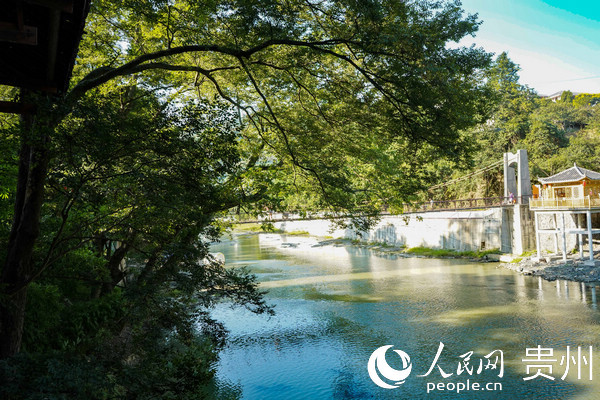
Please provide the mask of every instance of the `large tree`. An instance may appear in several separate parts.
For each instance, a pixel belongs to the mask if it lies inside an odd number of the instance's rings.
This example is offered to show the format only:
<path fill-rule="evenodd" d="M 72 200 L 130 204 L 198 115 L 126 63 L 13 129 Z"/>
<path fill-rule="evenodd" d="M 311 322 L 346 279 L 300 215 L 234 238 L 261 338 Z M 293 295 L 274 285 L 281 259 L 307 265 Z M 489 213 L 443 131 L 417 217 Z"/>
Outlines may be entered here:
<path fill-rule="evenodd" d="M 502 153 L 516 150 L 516 146 L 519 141 L 525 138 L 531 126 L 530 115 L 536 107 L 536 100 L 537 96 L 533 90 L 519 83 L 519 77 L 518 72 L 520 67 L 511 60 L 505 52 L 497 57 L 492 66 L 486 73 L 487 83 L 494 93 L 497 99 L 497 105 L 489 121 L 479 129 L 479 134 L 481 151 L 479 156 L 488 164 L 490 159 L 500 158 Z"/>
<path fill-rule="evenodd" d="M 93 1 L 70 90 L 52 98 L 22 91 L 22 98 L 37 105 L 37 115 L 22 120 L 17 129 L 4 130 L 6 137 L 18 138 L 16 185 L 9 193 L 14 205 L 11 228 L 2 239 L 5 260 L 0 281 L 0 359 L 16 354 L 21 344 L 28 287 L 59 259 L 93 242 L 110 275 L 99 291 L 113 289 L 124 271 L 115 267 L 134 249 L 153 278 L 139 273 L 148 282 L 170 284 L 171 279 L 162 280 L 160 271 L 175 272 L 198 245 L 197 234 L 208 228 L 217 212 L 265 198 L 273 205 L 295 190 L 310 194 L 316 206 L 333 211 L 371 211 L 383 203 L 403 200 L 428 177 L 419 168 L 424 163 L 445 158 L 460 162 L 467 156 L 461 131 L 485 119 L 487 88 L 477 80 L 477 72 L 488 65 L 490 56 L 480 49 L 448 46 L 477 30 L 476 16 L 464 16 L 459 2 L 382 0 L 372 1 L 313 1 L 237 0 L 216 2 L 176 1 Z M 237 136 L 211 135 L 215 128 L 203 120 L 202 104 L 214 104 L 216 97 L 236 108 L 242 128 Z M 204 201 L 189 217 L 194 220 L 171 225 L 166 199 L 171 198 L 178 212 L 190 201 Z M 196 165 L 176 154 L 186 152 L 185 140 L 200 146 L 212 162 Z M 62 207 L 52 210 L 43 208 L 52 196 L 62 197 Z M 139 137 L 125 122 L 139 117 Z M 176 178 L 181 190 L 169 190 L 164 184 Z M 86 236 L 68 230 L 79 225 L 89 230 Z M 101 207 L 104 202 L 118 204 L 119 212 Z M 128 189 L 135 185 L 155 187 L 147 192 Z M 101 218 L 106 225 L 94 225 L 85 218 Z M 108 179 L 94 187 L 96 173 Z M 235 162 L 230 145 L 235 145 L 240 159 Z M 110 225 L 122 217 L 131 224 Z M 142 105 L 136 95 L 154 100 Z M 89 240 L 66 246 L 76 237 Z M 202 139 L 186 139 L 189 130 Z M 169 131 L 169 124 L 181 127 L 177 132 Z M 127 155 L 144 155 L 141 162 Z M 185 175 L 191 170 L 207 176 Z M 208 281 L 204 280 L 191 280 L 200 286 Z M 213 287 L 234 287 L 212 282 Z M 79 126 L 81 133 L 68 133 Z M 73 147 L 79 152 L 70 159 Z M 229 278 L 228 284 L 243 278 Z M 39 241 L 41 227 L 45 240 Z"/>

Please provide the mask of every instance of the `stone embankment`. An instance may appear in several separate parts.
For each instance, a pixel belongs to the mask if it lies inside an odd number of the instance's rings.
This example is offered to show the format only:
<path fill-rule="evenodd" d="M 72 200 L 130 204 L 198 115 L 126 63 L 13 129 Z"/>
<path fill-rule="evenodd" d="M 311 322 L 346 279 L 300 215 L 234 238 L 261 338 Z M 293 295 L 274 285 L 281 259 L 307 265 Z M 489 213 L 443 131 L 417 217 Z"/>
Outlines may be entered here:
<path fill-rule="evenodd" d="M 569 258 L 566 262 L 561 259 L 547 262 L 544 261 L 538 262 L 529 257 L 527 257 L 518 262 L 506 263 L 502 263 L 498 266 L 510 269 L 525 275 L 539 276 L 548 281 L 563 280 L 568 280 L 582 282 L 596 282 L 600 281 L 600 266 L 591 266 L 585 265 L 583 261 Z"/>

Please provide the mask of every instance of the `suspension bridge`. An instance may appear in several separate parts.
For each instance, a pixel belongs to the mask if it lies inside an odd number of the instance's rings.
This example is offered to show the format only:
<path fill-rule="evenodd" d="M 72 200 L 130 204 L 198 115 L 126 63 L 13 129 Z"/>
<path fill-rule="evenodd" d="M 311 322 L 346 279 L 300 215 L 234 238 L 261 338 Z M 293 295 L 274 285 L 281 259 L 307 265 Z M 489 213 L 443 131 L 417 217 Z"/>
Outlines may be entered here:
<path fill-rule="evenodd" d="M 496 161 L 491 164 L 454 179 L 432 186 L 427 189 L 429 193 L 471 180 L 476 177 L 483 174 L 494 171 L 501 167 L 503 168 L 504 182 L 504 187 L 503 194 L 495 197 L 474 198 L 443 200 L 431 200 L 427 202 L 422 202 L 418 204 L 407 204 L 404 208 L 403 212 L 424 212 L 454 210 L 464 210 L 486 208 L 500 207 L 517 204 L 527 204 L 532 197 L 532 191 L 529 173 L 528 158 L 525 150 L 518 150 L 516 154 L 510 153 L 504 153 L 503 159 Z"/>
<path fill-rule="evenodd" d="M 460 199 L 431 200 L 420 202 L 404 203 L 401 210 L 402 214 L 483 209 L 502 207 L 518 204 L 528 204 L 532 196 L 527 154 L 525 150 L 518 150 L 517 153 L 505 153 L 502 159 L 459 177 L 427 188 L 427 192 L 431 194 L 435 191 L 446 188 L 471 180 L 477 176 L 503 168 L 504 182 L 503 193 L 492 197 L 466 198 Z M 242 223 L 251 222 L 275 222 L 305 219 L 323 218 L 325 213 L 272 212 L 266 211 L 259 217 L 247 215 L 238 215 L 237 219 Z M 394 214 L 384 207 L 381 214 L 386 215 Z"/>

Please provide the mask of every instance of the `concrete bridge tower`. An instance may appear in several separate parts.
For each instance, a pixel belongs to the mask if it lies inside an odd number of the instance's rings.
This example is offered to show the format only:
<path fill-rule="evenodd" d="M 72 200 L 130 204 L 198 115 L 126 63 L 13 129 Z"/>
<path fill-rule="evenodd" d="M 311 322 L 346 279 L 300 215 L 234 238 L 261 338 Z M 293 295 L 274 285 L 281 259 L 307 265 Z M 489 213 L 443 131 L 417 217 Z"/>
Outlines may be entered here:
<path fill-rule="evenodd" d="M 501 251 L 514 254 L 521 254 L 526 250 L 535 248 L 535 232 L 533 226 L 533 216 L 529 209 L 528 205 L 532 195 L 532 190 L 528 165 L 528 158 L 526 150 L 519 150 L 515 153 L 504 153 L 503 157 L 504 165 L 504 197 L 514 198 L 514 204 L 503 207 L 503 213 L 501 237 L 502 244 Z"/>
<path fill-rule="evenodd" d="M 527 204 L 532 195 L 532 190 L 528 165 L 528 158 L 526 150 L 518 150 L 516 154 L 510 153 L 504 153 L 504 197 L 510 197 L 511 192 L 518 204 Z"/>

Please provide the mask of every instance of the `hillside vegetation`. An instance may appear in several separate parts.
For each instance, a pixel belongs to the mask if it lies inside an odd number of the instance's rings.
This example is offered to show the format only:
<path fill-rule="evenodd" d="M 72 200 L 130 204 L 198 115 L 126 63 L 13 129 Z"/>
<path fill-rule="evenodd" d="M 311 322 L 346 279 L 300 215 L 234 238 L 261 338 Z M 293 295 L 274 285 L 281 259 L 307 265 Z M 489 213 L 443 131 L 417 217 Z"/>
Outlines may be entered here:
<path fill-rule="evenodd" d="M 533 183 L 540 177 L 548 176 L 570 167 L 575 163 L 579 166 L 593 170 L 600 171 L 600 94 L 583 93 L 575 95 L 569 91 L 565 91 L 557 102 L 542 97 L 528 87 L 519 83 L 518 66 L 504 53 L 498 56 L 484 78 L 495 94 L 496 102 L 488 121 L 470 130 L 467 135 L 473 150 L 473 157 L 469 168 L 455 168 L 459 166 L 448 164 L 437 169 L 432 184 L 444 182 L 483 168 L 502 159 L 503 153 L 524 149 L 528 151 L 530 174 Z M 422 193 L 422 197 L 439 199 L 501 196 L 503 191 L 503 171 L 501 166 L 458 183 L 432 191 Z"/>

